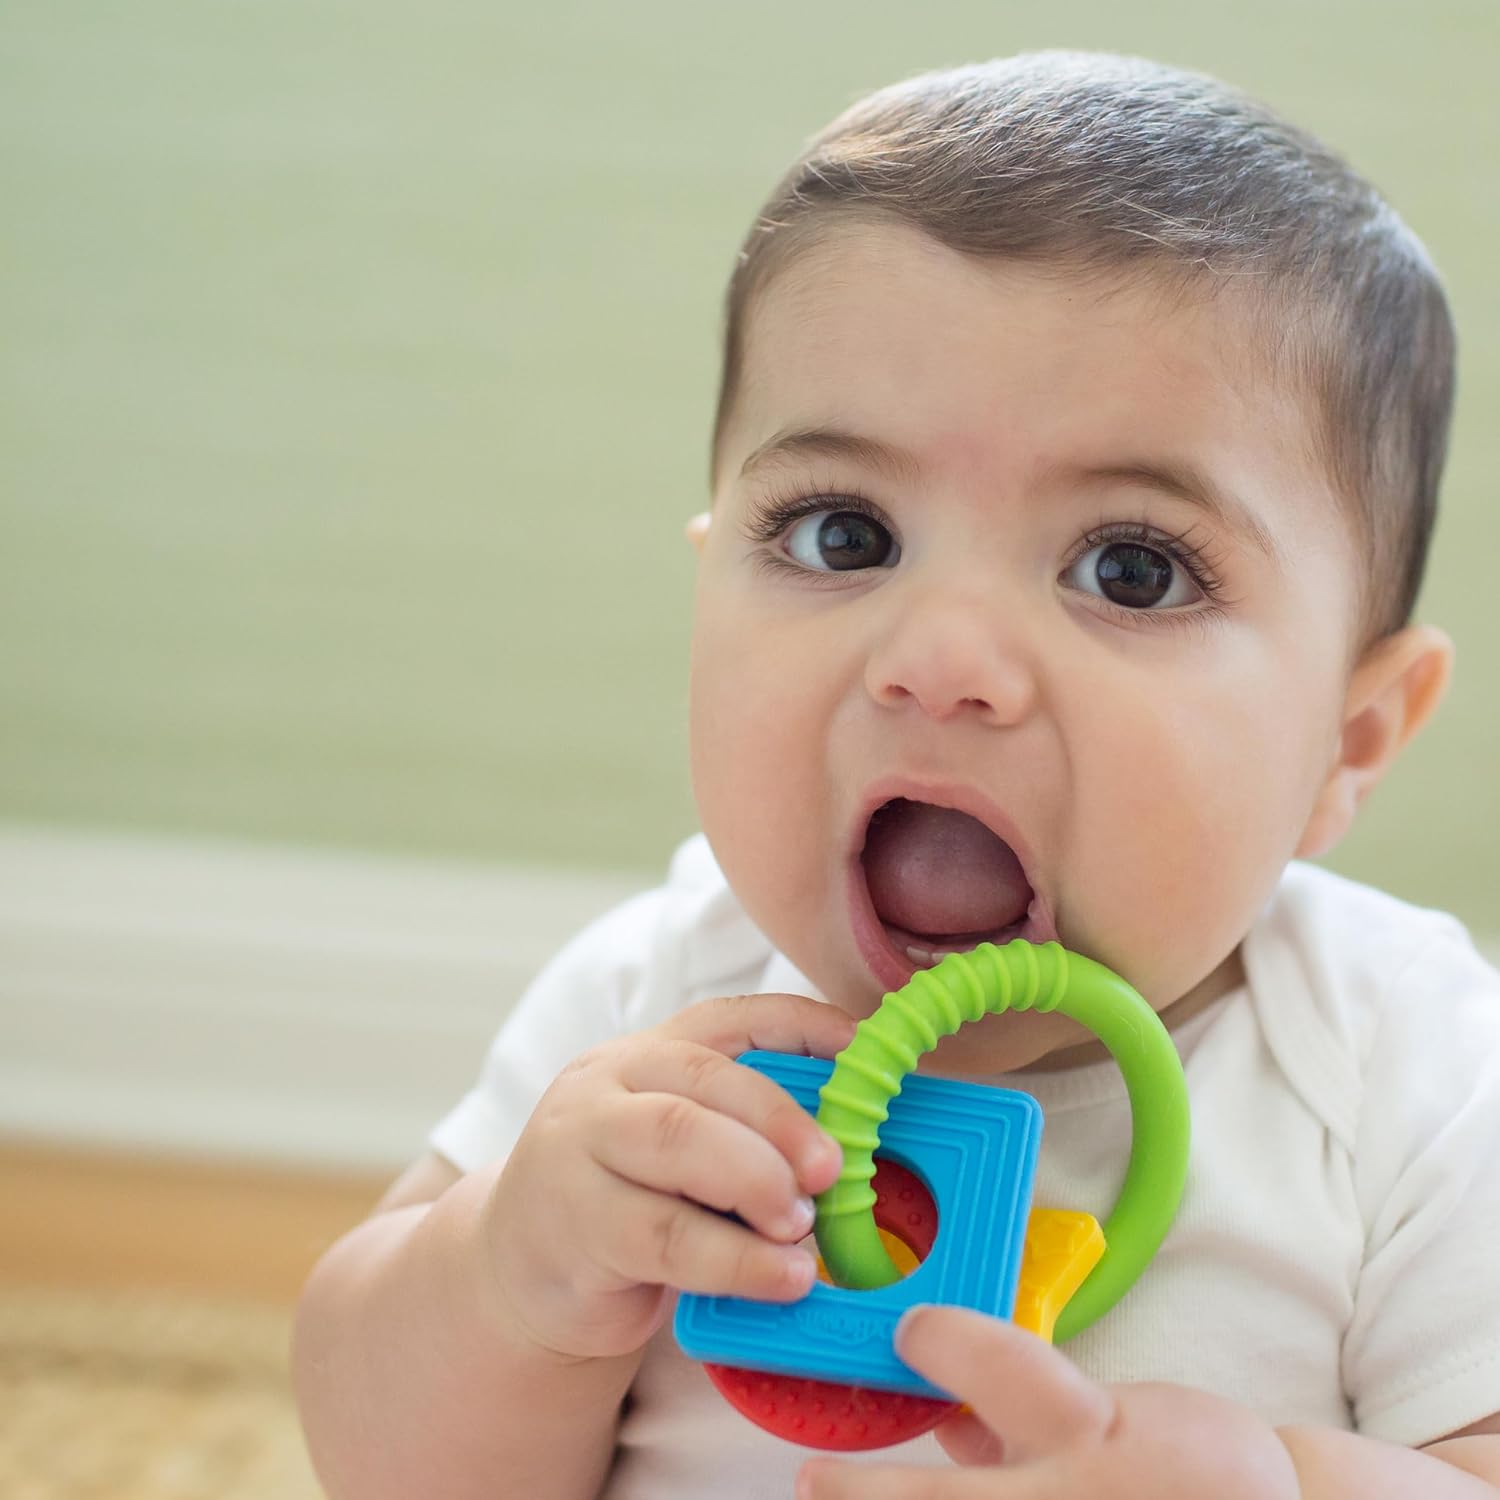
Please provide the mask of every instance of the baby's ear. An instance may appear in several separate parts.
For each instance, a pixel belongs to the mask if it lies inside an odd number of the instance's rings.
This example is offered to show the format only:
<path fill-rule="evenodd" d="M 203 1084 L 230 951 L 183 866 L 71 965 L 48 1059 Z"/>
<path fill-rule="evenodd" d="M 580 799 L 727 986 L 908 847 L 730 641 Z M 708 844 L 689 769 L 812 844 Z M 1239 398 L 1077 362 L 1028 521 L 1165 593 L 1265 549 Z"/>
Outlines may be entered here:
<path fill-rule="evenodd" d="M 708 533 L 711 517 L 709 512 L 705 511 L 697 514 L 690 518 L 685 527 L 685 535 L 697 554 L 701 555 Z"/>
<path fill-rule="evenodd" d="M 1454 649 L 1451 639 L 1437 627 L 1409 626 L 1372 644 L 1353 670 L 1346 694 L 1338 754 L 1317 799 L 1295 854 L 1299 857 L 1317 857 L 1334 847 L 1348 830 L 1363 799 L 1383 777 L 1399 753 L 1429 719 L 1443 698 L 1452 672 Z"/>

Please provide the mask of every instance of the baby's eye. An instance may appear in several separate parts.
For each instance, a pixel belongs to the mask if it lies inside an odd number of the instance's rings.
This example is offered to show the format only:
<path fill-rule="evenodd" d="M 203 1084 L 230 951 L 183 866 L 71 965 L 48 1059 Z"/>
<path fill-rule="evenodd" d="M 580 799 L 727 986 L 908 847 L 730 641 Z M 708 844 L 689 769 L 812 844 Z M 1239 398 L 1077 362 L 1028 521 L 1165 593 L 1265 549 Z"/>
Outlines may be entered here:
<path fill-rule="evenodd" d="M 1185 568 L 1164 551 L 1135 541 L 1115 540 L 1095 545 L 1064 572 L 1064 581 L 1084 592 L 1094 594 L 1126 609 L 1143 610 L 1178 607 L 1194 603 L 1204 597 Z"/>
<path fill-rule="evenodd" d="M 819 571 L 846 571 L 886 566 L 895 562 L 896 544 L 889 531 L 872 517 L 851 510 L 823 510 L 807 515 L 792 525 L 786 535 L 786 549 L 795 561 L 806 568 Z"/>

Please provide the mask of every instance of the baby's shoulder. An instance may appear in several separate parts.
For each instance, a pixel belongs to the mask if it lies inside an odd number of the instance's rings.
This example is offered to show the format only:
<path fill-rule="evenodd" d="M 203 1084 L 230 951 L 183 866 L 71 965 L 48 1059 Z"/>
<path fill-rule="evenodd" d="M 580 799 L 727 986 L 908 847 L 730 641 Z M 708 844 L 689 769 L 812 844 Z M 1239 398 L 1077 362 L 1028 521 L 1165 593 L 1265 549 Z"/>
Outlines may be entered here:
<path fill-rule="evenodd" d="M 1353 1024 L 1359 1014 L 1372 1015 L 1414 987 L 1493 987 L 1500 979 L 1492 965 L 1477 951 L 1464 925 L 1450 913 L 1416 905 L 1389 893 L 1298 860 L 1290 864 L 1244 944 L 1247 967 L 1255 971 L 1251 979 L 1274 977 L 1282 985 L 1330 1000 Z"/>
<path fill-rule="evenodd" d="M 554 960 L 552 969 L 566 973 L 572 984 L 596 988 L 604 984 L 617 993 L 618 1023 L 630 1028 L 653 1023 L 700 999 L 755 990 L 772 955 L 771 945 L 750 920 L 731 891 L 702 833 L 685 840 L 674 852 L 664 881 L 604 913 L 581 931 Z"/>
<path fill-rule="evenodd" d="M 1461 1093 L 1478 1086 L 1500 1055 L 1500 973 L 1478 952 L 1461 922 L 1446 912 L 1425 908 L 1310 864 L 1293 862 L 1241 947 L 1251 1002 L 1270 1050 L 1305 1095 L 1318 1097 L 1337 1133 L 1352 1139 L 1371 1102 L 1370 1088 L 1427 1087 L 1437 1080 Z"/>

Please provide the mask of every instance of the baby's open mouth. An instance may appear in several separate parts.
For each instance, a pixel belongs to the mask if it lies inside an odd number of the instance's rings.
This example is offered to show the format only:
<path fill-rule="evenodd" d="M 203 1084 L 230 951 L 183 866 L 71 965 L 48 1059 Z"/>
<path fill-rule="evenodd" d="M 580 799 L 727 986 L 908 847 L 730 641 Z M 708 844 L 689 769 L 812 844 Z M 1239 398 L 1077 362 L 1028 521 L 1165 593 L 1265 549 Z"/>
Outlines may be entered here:
<path fill-rule="evenodd" d="M 860 859 L 873 912 L 893 947 L 916 967 L 927 967 L 950 952 L 965 951 L 985 941 L 1003 942 L 1018 935 L 1027 920 L 1034 894 L 1017 856 L 1007 842 L 973 816 L 957 810 L 898 797 L 881 805 L 870 818 Z"/>

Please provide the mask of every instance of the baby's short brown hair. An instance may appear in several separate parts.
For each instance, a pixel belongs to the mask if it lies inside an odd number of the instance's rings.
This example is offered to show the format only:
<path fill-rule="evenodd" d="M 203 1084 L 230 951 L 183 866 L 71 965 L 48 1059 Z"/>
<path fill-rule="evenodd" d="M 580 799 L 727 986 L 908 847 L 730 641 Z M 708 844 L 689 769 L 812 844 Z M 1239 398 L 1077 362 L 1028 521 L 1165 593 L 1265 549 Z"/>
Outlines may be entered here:
<path fill-rule="evenodd" d="M 1454 381 L 1455 335 L 1441 283 L 1421 244 L 1373 188 L 1327 148 L 1242 93 L 1203 75 L 1109 54 L 1040 52 L 922 75 L 866 96 L 817 135 L 772 192 L 745 240 L 727 291 L 722 379 L 713 441 L 715 460 L 736 394 L 750 313 L 767 284 L 802 251 L 850 221 L 902 221 L 957 252 L 1109 280 L 1140 274 L 1184 293 L 1202 290 L 1244 296 L 1264 353 L 1309 402 L 1311 436 L 1364 545 L 1361 643 L 1406 624 L 1421 585 L 1446 450 Z"/>

